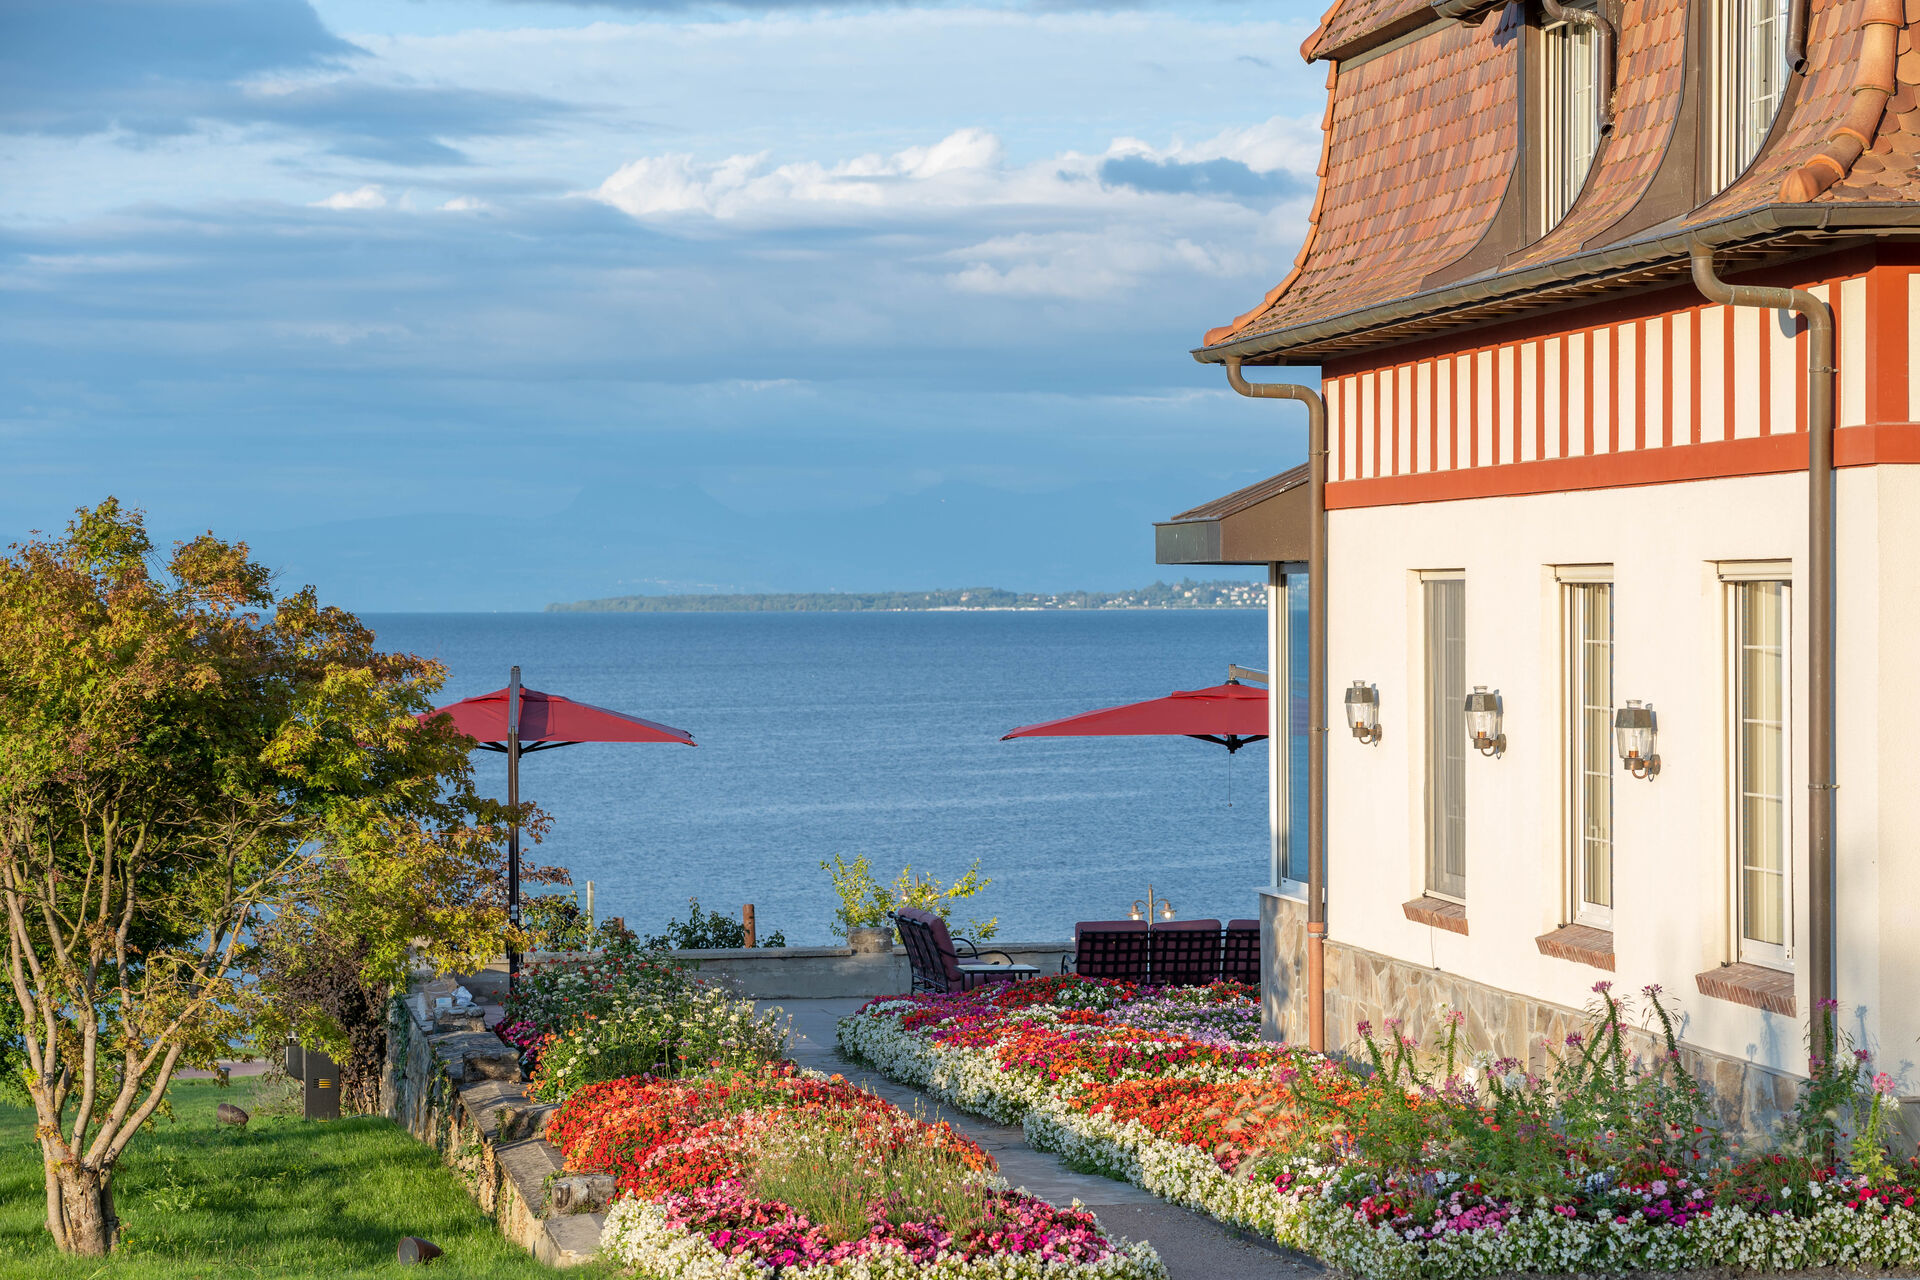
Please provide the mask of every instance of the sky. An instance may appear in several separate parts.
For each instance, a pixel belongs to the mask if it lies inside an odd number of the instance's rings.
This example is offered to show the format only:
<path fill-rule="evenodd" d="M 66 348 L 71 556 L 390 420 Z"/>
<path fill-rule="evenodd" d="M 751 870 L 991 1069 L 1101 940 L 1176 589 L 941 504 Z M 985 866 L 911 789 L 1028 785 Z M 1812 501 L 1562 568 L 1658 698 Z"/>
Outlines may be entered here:
<path fill-rule="evenodd" d="M 1204 331 L 1251 307 L 1290 267 L 1313 195 L 1325 74 L 1298 57 L 1320 0 L 821 5 L 765 0 L 719 6 L 680 0 L 0 0 L 0 530 L 11 543 L 111 494 L 144 510 L 162 540 L 214 529 L 340 605 L 364 610 L 520 610 L 587 596 L 709 590 L 859 590 L 976 585 L 1038 590 L 1135 586 L 1156 578 L 1150 523 L 1302 460 L 1299 409 L 1241 400 L 1187 354 Z"/>

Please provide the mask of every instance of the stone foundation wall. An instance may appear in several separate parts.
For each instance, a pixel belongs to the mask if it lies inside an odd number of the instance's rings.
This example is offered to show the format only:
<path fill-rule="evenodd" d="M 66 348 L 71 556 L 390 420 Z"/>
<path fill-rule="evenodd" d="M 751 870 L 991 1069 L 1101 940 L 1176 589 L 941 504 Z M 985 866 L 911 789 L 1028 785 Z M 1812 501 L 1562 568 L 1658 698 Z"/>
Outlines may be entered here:
<path fill-rule="evenodd" d="M 1423 1043 L 1434 1043 L 1438 1031 L 1437 1009 L 1443 1004 L 1466 1014 L 1461 1037 L 1469 1052 L 1482 1050 L 1520 1060 L 1536 1071 L 1546 1064 L 1549 1046 L 1561 1048 L 1568 1033 L 1587 1027 L 1586 1013 L 1328 939 L 1325 949 L 1327 1034 L 1330 1048 L 1352 1050 L 1357 1044 L 1356 1026 L 1364 1019 L 1380 1029 L 1388 1017 L 1400 1018 Z M 1793 1107 L 1800 1079 L 1732 1058 L 1688 1046 L 1682 1041 L 1682 1064 L 1708 1088 L 1721 1122 L 1747 1138 L 1763 1136 Z M 1263 1031 L 1268 1038 L 1305 1043 L 1305 902 L 1269 894 L 1262 897 L 1264 962 Z M 1664 1050 L 1653 1034 L 1638 1028 L 1631 1033 L 1634 1050 L 1648 1056 Z"/>
<path fill-rule="evenodd" d="M 1303 1045 L 1308 1039 L 1306 1004 L 1299 996 L 1305 987 L 1306 913 L 1304 901 L 1263 892 L 1259 901 L 1262 924 L 1262 1018 L 1265 1037 Z"/>
<path fill-rule="evenodd" d="M 478 1015 L 438 1014 L 419 987 L 393 1002 L 389 1010 L 388 1051 L 381 1091 L 382 1112 L 439 1152 L 445 1164 L 461 1175 L 475 1199 L 506 1236 L 549 1265 L 566 1266 L 584 1262 L 597 1251 L 605 1214 L 597 1212 L 563 1213 L 549 1211 L 549 1183 L 563 1169 L 563 1156 L 540 1137 L 552 1107 L 535 1103 L 527 1097 L 515 1053 L 479 1023 Z"/>

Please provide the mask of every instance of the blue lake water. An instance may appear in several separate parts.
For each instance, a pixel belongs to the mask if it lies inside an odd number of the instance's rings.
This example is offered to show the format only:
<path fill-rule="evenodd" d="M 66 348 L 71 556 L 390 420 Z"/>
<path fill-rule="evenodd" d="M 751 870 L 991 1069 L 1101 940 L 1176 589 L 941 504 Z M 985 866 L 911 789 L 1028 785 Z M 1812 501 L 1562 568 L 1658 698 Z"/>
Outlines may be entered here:
<path fill-rule="evenodd" d="M 437 658 L 449 667 L 446 701 L 502 687 L 516 662 L 527 686 L 663 721 L 692 732 L 700 746 L 584 744 L 523 759 L 522 793 L 554 818 L 549 838 L 531 857 L 571 868 L 578 886 L 595 880 L 598 911 L 644 931 L 684 914 L 688 897 L 732 915 L 752 901 L 762 934 L 781 929 L 792 944 L 827 943 L 834 898 L 821 859 L 865 853 L 885 879 L 907 862 L 951 880 L 976 859 L 993 884 L 955 917 L 998 916 L 1002 939 L 1062 939 L 1076 920 L 1117 918 L 1152 885 L 1186 918 L 1252 916 L 1267 864 L 1266 742 L 1229 757 L 1223 748 L 1185 738 L 999 739 L 1011 727 L 1222 681 L 1227 662 L 1265 666 L 1265 620 L 1259 610 L 820 614 L 428 614 L 368 616 L 383 646 Z M 477 752 L 478 781 L 505 796 L 504 756 Z"/>

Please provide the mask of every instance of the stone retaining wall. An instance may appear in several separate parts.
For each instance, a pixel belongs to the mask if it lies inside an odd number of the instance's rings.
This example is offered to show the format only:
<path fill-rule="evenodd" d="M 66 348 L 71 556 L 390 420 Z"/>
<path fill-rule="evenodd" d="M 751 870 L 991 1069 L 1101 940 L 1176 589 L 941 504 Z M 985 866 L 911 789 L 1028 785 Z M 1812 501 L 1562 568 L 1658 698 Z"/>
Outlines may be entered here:
<path fill-rule="evenodd" d="M 605 1214 L 601 1212 L 562 1212 L 548 1202 L 589 1209 L 605 1201 L 581 1193 L 590 1189 L 554 1181 L 563 1166 L 562 1155 L 540 1137 L 553 1106 L 534 1103 L 527 1097 L 515 1053 L 482 1025 L 478 1014 L 435 1012 L 421 982 L 407 996 L 394 999 L 389 1010 L 388 1051 L 381 1093 L 382 1113 L 440 1152 L 444 1162 L 462 1176 L 479 1205 L 495 1220 L 503 1234 L 549 1265 L 566 1266 L 584 1262 L 597 1251 Z"/>
<path fill-rule="evenodd" d="M 897 947 L 888 952 L 862 953 L 843 947 L 740 948 L 672 951 L 669 956 L 696 965 L 702 976 L 715 979 L 742 996 L 757 999 L 864 998 L 902 993 L 911 989 L 911 971 L 905 952 Z M 1035 966 L 1043 976 L 1060 972 L 1062 958 L 1074 954 L 1071 942 L 989 942 L 980 949 L 995 962 L 1001 952 L 1014 963 Z M 532 955 L 527 961 L 576 961 L 596 953 L 567 952 Z"/>

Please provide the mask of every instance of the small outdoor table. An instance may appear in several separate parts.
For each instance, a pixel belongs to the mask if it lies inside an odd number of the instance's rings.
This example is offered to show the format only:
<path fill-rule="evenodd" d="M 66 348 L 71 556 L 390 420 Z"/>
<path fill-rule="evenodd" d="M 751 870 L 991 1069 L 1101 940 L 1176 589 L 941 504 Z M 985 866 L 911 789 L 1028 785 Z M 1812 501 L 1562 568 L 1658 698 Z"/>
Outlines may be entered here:
<path fill-rule="evenodd" d="M 1036 976 L 1040 971 L 1037 966 L 1014 964 L 962 964 L 958 966 L 962 974 L 991 976 L 1004 974 L 1011 980 L 1021 980 Z"/>

